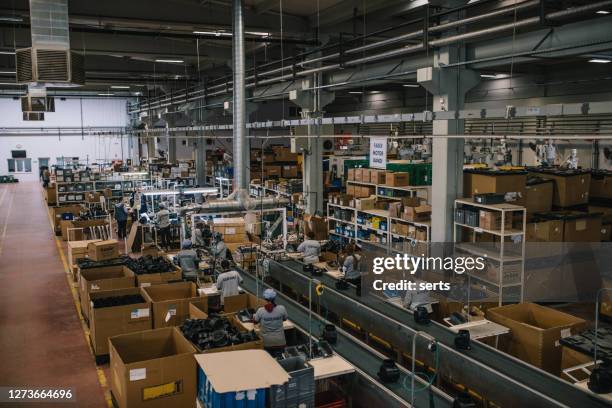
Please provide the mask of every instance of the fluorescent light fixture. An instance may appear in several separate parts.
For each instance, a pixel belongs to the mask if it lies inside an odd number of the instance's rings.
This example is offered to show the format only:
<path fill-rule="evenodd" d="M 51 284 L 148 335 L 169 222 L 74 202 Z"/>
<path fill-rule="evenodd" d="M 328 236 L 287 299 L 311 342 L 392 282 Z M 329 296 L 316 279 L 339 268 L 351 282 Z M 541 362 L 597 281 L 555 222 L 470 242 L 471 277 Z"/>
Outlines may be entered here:
<path fill-rule="evenodd" d="M 379 91 L 371 91 L 368 93 L 373 94 L 378 94 L 381 92 Z"/>
<path fill-rule="evenodd" d="M 193 34 L 202 35 L 210 35 L 219 37 L 222 36 L 232 36 L 232 33 L 228 32 L 218 31 L 193 31 Z"/>
<path fill-rule="evenodd" d="M 213 187 L 209 188 L 198 188 L 188 189 L 184 190 L 184 194 L 199 194 L 214 195 L 218 194 L 218 189 Z"/>
<path fill-rule="evenodd" d="M 124 85 L 112 85 L 111 88 L 114 89 L 130 89 L 130 86 Z"/>
<path fill-rule="evenodd" d="M 184 60 L 180 59 L 155 59 L 155 62 L 162 63 L 184 63 Z"/>
<path fill-rule="evenodd" d="M 270 36 L 270 33 L 266 32 L 257 32 L 247 31 L 244 33 L 251 35 L 259 36 L 263 37 L 267 37 Z"/>
<path fill-rule="evenodd" d="M 14 17 L 0 16 L 0 21 L 11 22 L 23 22 L 23 19 L 19 17 Z"/>
<path fill-rule="evenodd" d="M 143 193 L 143 195 L 148 196 L 155 196 L 174 195 L 178 195 L 180 191 L 174 190 L 150 190 L 152 191 L 147 191 Z"/>
<path fill-rule="evenodd" d="M 0 51 L 0 55 L 14 55 L 17 54 L 13 51 Z"/>
<path fill-rule="evenodd" d="M 115 94 L 113 93 L 99 93 L 96 95 L 101 96 L 112 96 Z"/>
<path fill-rule="evenodd" d="M 403 84 L 403 87 L 416 88 L 420 87 L 420 85 L 418 84 Z"/>
<path fill-rule="evenodd" d="M 497 75 L 495 74 L 480 74 L 480 77 L 485 78 L 489 78 L 493 79 L 497 78 Z"/>
<path fill-rule="evenodd" d="M 363 94 L 363 92 L 359 91 L 350 91 L 347 93 L 352 94 Z"/>
<path fill-rule="evenodd" d="M 21 84 L 6 82 L 0 82 L 0 85 L 17 85 L 21 86 Z"/>
<path fill-rule="evenodd" d="M 597 58 L 593 58 L 589 60 L 589 62 L 594 63 L 609 63 L 612 61 L 609 59 Z"/>
<path fill-rule="evenodd" d="M 0 74 L 16 74 L 16 71 L 0 71 Z"/>
<path fill-rule="evenodd" d="M 598 14 L 603 15 L 607 15 L 610 14 L 610 11 L 604 10 L 599 10 L 595 13 Z"/>

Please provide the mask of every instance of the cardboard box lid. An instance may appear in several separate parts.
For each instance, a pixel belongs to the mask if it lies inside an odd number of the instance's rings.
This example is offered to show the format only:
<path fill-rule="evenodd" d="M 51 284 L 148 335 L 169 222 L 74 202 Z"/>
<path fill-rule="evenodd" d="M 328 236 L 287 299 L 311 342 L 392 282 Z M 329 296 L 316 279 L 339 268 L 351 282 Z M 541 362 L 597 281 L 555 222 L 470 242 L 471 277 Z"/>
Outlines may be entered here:
<path fill-rule="evenodd" d="M 76 249 L 87 249 L 89 243 L 93 243 L 101 241 L 99 240 L 82 240 L 80 241 L 68 241 L 67 245 L 69 249 L 75 250 Z"/>
<path fill-rule="evenodd" d="M 586 322 L 582 319 L 559 311 L 548 307 L 542 306 L 532 303 L 521 303 L 493 308 L 488 310 L 489 313 L 507 318 L 521 324 L 534 330 L 543 331 L 549 329 L 571 326 L 575 324 L 581 324 Z"/>
<path fill-rule="evenodd" d="M 231 226 L 240 225 L 240 226 L 245 224 L 245 222 L 244 218 L 240 217 L 237 217 L 233 218 L 217 218 L 213 219 L 213 224 L 216 226 Z"/>
<path fill-rule="evenodd" d="M 107 240 L 101 241 L 91 242 L 88 244 L 88 248 L 94 248 L 109 245 L 117 245 L 118 243 L 118 241 L 113 239 L 114 240 Z"/>
<path fill-rule="evenodd" d="M 197 290 L 197 286 L 191 282 L 176 282 L 178 283 L 173 283 L 154 285 L 142 287 L 144 298 L 153 302 L 161 302 L 173 300 L 189 299 L 192 298 L 199 297 Z"/>
<path fill-rule="evenodd" d="M 195 355 L 196 361 L 205 373 L 212 386 L 217 393 L 221 393 L 267 388 L 273 385 L 281 385 L 287 382 L 290 377 L 280 364 L 264 350 L 242 350 L 237 351 Z"/>

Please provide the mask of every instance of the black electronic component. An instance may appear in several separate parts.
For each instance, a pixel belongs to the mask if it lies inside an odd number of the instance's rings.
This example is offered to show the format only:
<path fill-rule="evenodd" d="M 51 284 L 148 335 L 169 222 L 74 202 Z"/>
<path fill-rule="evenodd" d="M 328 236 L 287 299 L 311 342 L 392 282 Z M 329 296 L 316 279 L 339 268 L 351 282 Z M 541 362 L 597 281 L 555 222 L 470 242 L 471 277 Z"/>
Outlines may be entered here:
<path fill-rule="evenodd" d="M 463 350 L 471 350 L 470 339 L 470 333 L 468 330 L 462 329 L 460 330 L 459 330 L 454 340 L 455 347 L 458 349 Z"/>
<path fill-rule="evenodd" d="M 337 341 L 337 337 L 338 337 L 337 333 L 336 328 L 333 324 L 326 324 L 323 329 L 323 331 L 321 337 L 326 341 L 331 344 L 335 344 Z"/>
<path fill-rule="evenodd" d="M 476 408 L 476 405 L 469 394 L 465 392 L 462 392 L 454 399 L 453 403 L 452 408 Z"/>
<path fill-rule="evenodd" d="M 595 367 L 592 371 L 588 381 L 588 388 L 593 392 L 599 394 L 606 394 L 612 392 L 612 367 L 599 365 L 599 366 Z"/>
<path fill-rule="evenodd" d="M 400 371 L 396 364 L 393 360 L 389 359 L 385 359 L 379 369 L 378 374 L 379 379 L 384 383 L 394 383 L 398 381 L 400 377 Z"/>
<path fill-rule="evenodd" d="M 416 323 L 421 324 L 426 324 L 430 323 L 429 313 L 425 307 L 423 306 L 418 306 L 414 312 L 413 314 L 414 320 Z"/>
<path fill-rule="evenodd" d="M 231 323 L 226 317 L 212 314 L 206 319 L 187 319 L 181 327 L 183 335 L 202 350 L 206 350 L 251 342 L 259 339 L 258 335 L 253 331 L 247 331 L 243 332 L 231 324 Z"/>

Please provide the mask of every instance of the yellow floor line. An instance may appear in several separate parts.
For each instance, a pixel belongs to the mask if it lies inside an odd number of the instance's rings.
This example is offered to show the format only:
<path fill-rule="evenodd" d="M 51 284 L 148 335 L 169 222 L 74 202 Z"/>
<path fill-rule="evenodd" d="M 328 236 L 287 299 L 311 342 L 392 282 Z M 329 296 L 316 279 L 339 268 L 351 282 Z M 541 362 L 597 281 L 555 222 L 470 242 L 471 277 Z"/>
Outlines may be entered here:
<path fill-rule="evenodd" d="M 82 315 L 80 305 L 78 299 L 78 293 L 73 283 L 71 271 L 62 248 L 61 241 L 55 236 L 54 223 L 49 210 L 48 212 L 48 216 L 58 252 L 60 256 L 64 269 L 66 275 L 66 279 L 73 298 L 73 302 L 82 327 L 86 343 L 92 355 L 95 358 L 93 350 L 90 341 L 90 333 Z M 108 384 L 104 371 L 96 365 L 95 366 L 99 383 L 103 389 L 107 388 Z M 107 405 L 110 408 L 114 407 L 110 393 L 111 392 L 105 389 L 104 394 Z M 43 198 L 45 206 L 47 205 Z"/>

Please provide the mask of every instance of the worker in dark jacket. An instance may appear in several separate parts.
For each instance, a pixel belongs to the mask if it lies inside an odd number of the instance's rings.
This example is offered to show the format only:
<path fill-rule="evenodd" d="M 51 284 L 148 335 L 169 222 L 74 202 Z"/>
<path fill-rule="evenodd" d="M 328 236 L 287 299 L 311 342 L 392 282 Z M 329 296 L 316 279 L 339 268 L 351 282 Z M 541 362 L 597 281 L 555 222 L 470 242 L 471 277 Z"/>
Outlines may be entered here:
<path fill-rule="evenodd" d="M 123 201 L 121 201 L 115 205 L 115 212 L 114 216 L 118 226 L 117 231 L 118 229 L 118 239 L 123 239 L 127 237 L 127 233 L 128 210 Z"/>

